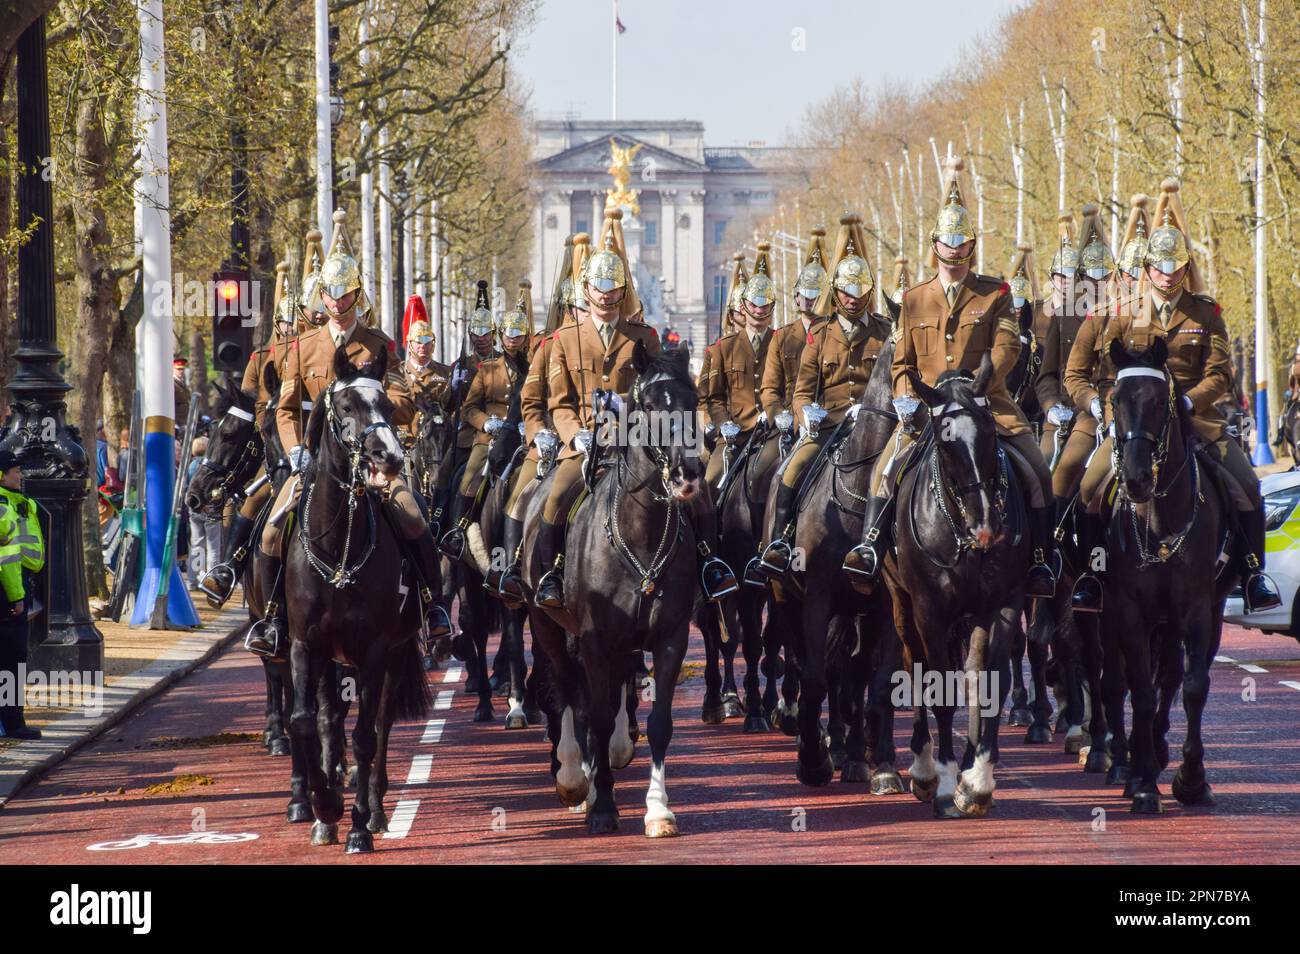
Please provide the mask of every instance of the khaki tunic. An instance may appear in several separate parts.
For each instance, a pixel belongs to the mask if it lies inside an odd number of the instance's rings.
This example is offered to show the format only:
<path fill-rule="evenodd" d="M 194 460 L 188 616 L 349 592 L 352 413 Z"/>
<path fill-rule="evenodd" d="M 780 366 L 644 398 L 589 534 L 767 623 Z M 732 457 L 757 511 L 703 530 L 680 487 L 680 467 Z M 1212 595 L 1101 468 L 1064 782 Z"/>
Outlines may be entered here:
<path fill-rule="evenodd" d="M 730 334 L 720 339 L 713 349 L 714 355 L 705 389 L 705 399 L 710 419 L 718 426 L 729 419 L 739 426 L 742 432 L 748 431 L 757 425 L 759 412 L 758 395 L 764 363 L 774 337 L 770 331 L 765 331 L 757 354 L 747 330 Z"/>
<path fill-rule="evenodd" d="M 803 321 L 799 320 L 776 331 L 766 353 L 759 393 L 760 404 L 770 420 L 783 410 L 790 410 L 803 351 L 809 338 L 808 329 L 804 328 Z M 809 328 L 816 328 L 819 320 L 815 319 Z"/>

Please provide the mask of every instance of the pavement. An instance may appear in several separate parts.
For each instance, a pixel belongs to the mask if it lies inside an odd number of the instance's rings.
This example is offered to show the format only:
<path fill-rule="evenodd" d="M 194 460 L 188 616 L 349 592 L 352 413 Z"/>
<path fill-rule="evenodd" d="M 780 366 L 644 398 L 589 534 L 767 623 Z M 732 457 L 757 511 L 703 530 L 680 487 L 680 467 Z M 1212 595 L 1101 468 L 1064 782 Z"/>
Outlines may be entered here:
<path fill-rule="evenodd" d="M 247 619 L 246 610 L 237 602 L 239 594 L 221 612 L 208 608 L 201 595 L 195 592 L 195 600 L 200 606 L 201 627 L 194 630 L 149 630 L 107 620 L 95 621 L 104 638 L 104 661 L 100 687 L 95 691 L 80 692 L 53 699 L 37 694 L 38 702 L 61 702 L 65 705 L 28 705 L 25 712 L 26 723 L 42 730 L 42 739 L 25 741 L 0 736 L 0 809 L 23 786 L 127 717 L 132 711 L 218 654 L 229 643 L 232 632 Z"/>
<path fill-rule="evenodd" d="M 1162 816 L 1133 816 L 1120 790 L 1082 773 L 1076 757 L 1063 754 L 1061 734 L 1050 745 L 1025 745 L 1022 729 L 1003 726 L 995 808 L 987 818 L 942 822 L 909 794 L 872 798 L 863 785 L 802 786 L 794 777 L 794 740 L 778 733 L 745 735 L 737 719 L 715 727 L 698 721 L 703 692 L 701 640 L 693 631 L 687 672 L 674 701 L 675 730 L 667 761 L 667 787 L 682 837 L 650 841 L 641 832 L 649 768 L 645 740 L 615 782 L 622 827 L 614 835 L 588 836 L 582 815 L 563 808 L 555 797 L 542 728 L 505 731 L 503 700 L 497 699 L 495 724 L 474 724 L 461 665 L 430 674 L 437 702 L 426 721 L 394 727 L 389 753 L 388 831 L 371 855 L 346 856 L 341 846 L 311 847 L 308 826 L 285 823 L 289 759 L 270 757 L 260 743 L 264 703 L 262 671 L 256 658 L 234 645 L 147 701 L 11 799 L 0 815 L 0 864 L 249 863 L 340 864 L 433 863 L 787 863 L 876 862 L 1090 864 L 1163 863 L 1300 863 L 1300 747 L 1295 731 L 1300 700 L 1300 647 L 1294 639 L 1229 626 L 1214 670 L 1204 729 L 1209 777 L 1218 799 L 1217 808 L 1184 808 L 1171 797 L 1168 786 L 1183 737 L 1183 713 L 1176 704 L 1169 739 L 1175 762 L 1160 780 L 1166 811 Z M 902 712 L 895 723 L 901 771 L 908 766 L 909 713 Z"/>

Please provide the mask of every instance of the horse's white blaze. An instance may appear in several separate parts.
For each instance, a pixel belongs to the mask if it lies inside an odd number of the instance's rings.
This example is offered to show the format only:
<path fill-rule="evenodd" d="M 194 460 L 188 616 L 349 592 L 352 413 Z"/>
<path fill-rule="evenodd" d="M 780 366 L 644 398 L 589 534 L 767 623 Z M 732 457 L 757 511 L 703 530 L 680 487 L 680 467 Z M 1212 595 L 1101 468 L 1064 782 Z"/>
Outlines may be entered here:
<path fill-rule="evenodd" d="M 927 742 L 919 754 L 915 754 L 910 769 L 910 774 L 913 780 L 918 780 L 927 783 L 935 778 L 937 773 L 936 763 L 933 757 L 933 743 Z"/>
<path fill-rule="evenodd" d="M 577 790 L 586 780 L 581 760 L 581 750 L 576 738 L 574 726 L 574 715 L 571 707 L 566 706 L 562 715 L 562 733 L 556 754 L 561 766 L 556 777 L 557 784 L 564 790 Z"/>
<path fill-rule="evenodd" d="M 995 785 L 993 766 L 987 753 L 981 753 L 976 756 L 973 766 L 961 773 L 962 782 L 967 788 L 980 795 L 989 794 L 993 792 Z"/>
<path fill-rule="evenodd" d="M 675 821 L 675 817 L 668 807 L 668 798 L 666 788 L 664 762 L 654 762 L 651 767 L 650 780 L 646 798 L 647 809 L 644 820 L 646 824 L 664 820 Z"/>
<path fill-rule="evenodd" d="M 948 762 L 940 761 L 938 765 L 939 782 L 937 792 L 937 798 L 952 797 L 957 787 L 959 773 L 958 764 L 954 761 Z"/>
<path fill-rule="evenodd" d="M 391 428 L 381 427 L 375 432 L 379 437 L 385 451 L 400 460 L 404 459 L 405 453 Z"/>
<path fill-rule="evenodd" d="M 609 742 L 609 757 L 612 767 L 621 768 L 627 765 L 632 759 L 634 752 L 634 744 L 630 736 L 629 727 L 629 718 L 624 694 L 620 692 L 618 709 L 614 729 Z"/>

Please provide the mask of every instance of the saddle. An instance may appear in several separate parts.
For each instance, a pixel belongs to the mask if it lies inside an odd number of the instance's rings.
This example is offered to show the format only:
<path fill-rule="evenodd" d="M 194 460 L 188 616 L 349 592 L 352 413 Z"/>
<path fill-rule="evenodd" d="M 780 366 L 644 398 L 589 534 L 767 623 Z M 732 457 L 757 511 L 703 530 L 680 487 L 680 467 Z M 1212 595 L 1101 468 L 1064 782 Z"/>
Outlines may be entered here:
<path fill-rule="evenodd" d="M 795 500 L 795 514 L 801 513 L 810 489 L 826 466 L 832 453 L 851 431 L 853 426 L 853 418 L 846 414 L 834 430 L 831 437 L 821 448 L 802 476 L 799 488 Z"/>

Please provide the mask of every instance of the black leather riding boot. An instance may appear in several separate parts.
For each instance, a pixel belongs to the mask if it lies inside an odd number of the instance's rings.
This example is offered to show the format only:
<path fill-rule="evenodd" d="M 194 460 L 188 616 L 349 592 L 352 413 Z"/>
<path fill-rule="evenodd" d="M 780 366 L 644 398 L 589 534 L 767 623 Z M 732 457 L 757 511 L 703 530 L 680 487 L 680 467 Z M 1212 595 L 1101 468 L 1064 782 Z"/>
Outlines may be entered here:
<path fill-rule="evenodd" d="M 1076 513 L 1077 542 L 1080 562 L 1083 569 L 1076 581 L 1071 597 L 1071 607 L 1074 612 L 1089 613 L 1098 613 L 1102 611 L 1103 593 L 1101 581 L 1091 569 L 1092 551 L 1100 535 L 1100 516 L 1087 512 L 1081 504 Z"/>
<path fill-rule="evenodd" d="M 1263 572 L 1265 552 L 1265 517 L 1261 508 L 1248 512 L 1238 512 L 1238 518 L 1241 522 L 1244 539 L 1244 547 L 1242 581 L 1243 596 L 1247 613 L 1253 613 L 1275 608 L 1281 605 L 1280 595 L 1274 582 Z"/>
<path fill-rule="evenodd" d="M 524 593 L 522 579 L 519 572 L 519 551 L 523 534 L 523 523 L 507 516 L 503 527 L 502 546 L 504 569 L 497 570 L 497 556 L 493 557 L 492 566 L 485 580 L 484 586 L 491 592 L 512 603 L 524 601 Z"/>
<path fill-rule="evenodd" d="M 464 556 L 467 544 L 466 532 L 472 522 L 477 519 L 476 496 L 459 495 L 459 511 L 461 515 L 456 524 L 440 539 L 439 548 L 443 554 L 454 560 L 461 560 Z"/>
<path fill-rule="evenodd" d="M 873 496 L 867 501 L 863 523 L 865 530 L 863 542 L 849 551 L 842 562 L 842 570 L 852 577 L 864 578 L 869 581 L 877 579 L 888 539 L 888 522 L 887 511 L 892 498 Z"/>
<path fill-rule="evenodd" d="M 263 553 L 264 570 L 272 582 L 270 594 L 266 602 L 265 613 L 262 619 L 253 623 L 245 639 L 245 648 L 259 655 L 278 658 L 287 646 L 288 632 L 284 604 L 285 585 L 282 558 Z"/>
<path fill-rule="evenodd" d="M 552 524 L 542 518 L 539 529 L 538 546 L 541 566 L 549 568 L 539 581 L 535 598 L 536 605 L 559 608 L 564 606 L 563 575 L 563 565 L 564 561 L 563 542 L 566 526 L 563 520 L 558 524 Z"/>
<path fill-rule="evenodd" d="M 440 599 L 440 576 L 439 556 L 430 533 L 426 532 L 413 539 L 406 541 L 406 545 L 416 566 L 420 579 L 420 597 L 430 640 L 452 634 L 451 620 Z"/>
<path fill-rule="evenodd" d="M 198 580 L 198 588 L 207 595 L 209 606 L 220 608 L 229 598 L 236 584 L 242 576 L 249 554 L 249 545 L 255 522 L 236 513 L 231 523 L 220 563 L 208 569 Z"/>
<path fill-rule="evenodd" d="M 717 544 L 716 513 L 711 501 L 703 496 L 696 498 L 690 510 L 690 518 L 697 540 L 698 569 L 701 588 L 706 598 L 715 603 L 738 589 L 738 583 L 731 568 L 714 553 Z"/>
<path fill-rule="evenodd" d="M 793 557 L 790 541 L 794 531 L 793 511 L 797 490 L 780 482 L 777 489 L 777 499 L 774 507 L 773 538 L 761 555 L 759 564 L 762 570 L 770 576 L 782 576 L 788 571 Z"/>
<path fill-rule="evenodd" d="M 1055 526 L 1055 504 L 1037 508 L 1030 508 L 1029 514 L 1033 561 L 1026 578 L 1026 595 L 1030 597 L 1050 598 L 1055 594 L 1056 576 L 1049 563 L 1056 547 L 1053 533 Z"/>

